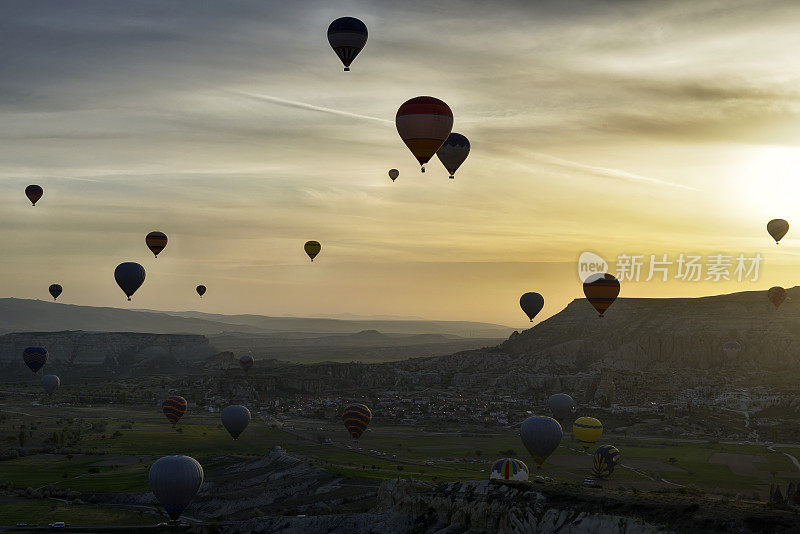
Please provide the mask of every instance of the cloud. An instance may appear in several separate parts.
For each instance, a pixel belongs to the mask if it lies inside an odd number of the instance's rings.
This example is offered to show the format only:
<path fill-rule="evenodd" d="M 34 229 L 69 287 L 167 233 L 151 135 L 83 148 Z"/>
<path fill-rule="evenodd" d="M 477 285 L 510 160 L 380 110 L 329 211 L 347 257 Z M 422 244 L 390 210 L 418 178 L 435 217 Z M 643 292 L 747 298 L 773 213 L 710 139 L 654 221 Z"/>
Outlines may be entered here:
<path fill-rule="evenodd" d="M 380 122 L 393 125 L 394 121 L 388 119 L 360 114 L 347 111 L 334 109 L 268 95 L 262 94 L 250 93 L 243 91 L 235 91 L 231 90 L 230 93 L 236 94 L 256 100 L 270 102 L 279 105 L 294 108 L 354 118 Z"/>

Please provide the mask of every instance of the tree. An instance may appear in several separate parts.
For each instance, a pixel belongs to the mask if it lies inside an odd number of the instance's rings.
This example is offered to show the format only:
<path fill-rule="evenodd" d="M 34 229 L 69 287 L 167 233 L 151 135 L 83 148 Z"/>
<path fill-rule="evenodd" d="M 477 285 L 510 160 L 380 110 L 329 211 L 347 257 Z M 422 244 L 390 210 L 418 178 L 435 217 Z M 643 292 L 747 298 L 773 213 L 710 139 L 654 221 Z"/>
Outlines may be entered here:
<path fill-rule="evenodd" d="M 678 462 L 677 458 L 673 457 L 670 457 L 668 460 L 668 462 L 672 465 L 673 465 Z"/>

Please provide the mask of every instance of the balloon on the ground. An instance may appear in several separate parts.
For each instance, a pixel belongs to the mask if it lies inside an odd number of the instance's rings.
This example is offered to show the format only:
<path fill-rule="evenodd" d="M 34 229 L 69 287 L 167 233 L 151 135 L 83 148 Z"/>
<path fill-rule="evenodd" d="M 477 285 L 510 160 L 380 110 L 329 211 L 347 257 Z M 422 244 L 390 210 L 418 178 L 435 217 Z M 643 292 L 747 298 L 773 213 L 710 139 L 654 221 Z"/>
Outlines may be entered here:
<path fill-rule="evenodd" d="M 786 290 L 779 286 L 773 286 L 768 291 L 768 297 L 775 307 L 778 308 L 786 298 Z"/>
<path fill-rule="evenodd" d="M 726 356 L 733 357 L 737 355 L 742 349 L 741 345 L 738 341 L 732 340 L 734 341 L 729 341 L 723 344 L 723 350 Z"/>
<path fill-rule="evenodd" d="M 424 166 L 444 143 L 450 134 L 453 122 L 453 113 L 447 104 L 440 100 L 429 96 L 419 96 L 411 99 L 402 104 L 396 113 L 396 128 L 401 138 L 421 165 L 421 171 L 425 172 Z"/>
<path fill-rule="evenodd" d="M 580 443 L 582 447 L 586 450 L 595 444 L 600 438 L 603 432 L 603 425 L 598 419 L 591 417 L 581 417 L 573 422 L 573 434 Z"/>
<path fill-rule="evenodd" d="M 520 298 L 520 306 L 525 314 L 529 317 L 530 322 L 532 322 L 534 317 L 540 312 L 544 305 L 544 299 L 541 294 L 534 292 L 529 292 L 524 294 Z"/>
<path fill-rule="evenodd" d="M 456 172 L 461 165 L 466 159 L 470 151 L 470 144 L 467 138 L 461 134 L 452 132 L 436 153 L 437 156 L 450 175 L 449 178 L 453 179 Z"/>
<path fill-rule="evenodd" d="M 54 299 L 55 300 L 59 297 L 63 290 L 62 286 L 58 284 L 51 284 L 49 287 L 49 292 Z"/>
<path fill-rule="evenodd" d="M 244 371 L 248 371 L 253 365 L 254 364 L 254 360 L 252 356 L 248 355 L 244 355 L 240 357 L 239 362 Z"/>
<path fill-rule="evenodd" d="M 602 445 L 595 450 L 593 457 L 593 465 L 592 472 L 595 478 L 602 480 L 607 480 L 612 475 L 617 464 L 620 458 L 620 452 L 616 447 L 609 445 Z"/>
<path fill-rule="evenodd" d="M 390 169 L 388 173 L 388 174 L 390 178 L 393 182 L 399 177 L 399 171 L 396 169 Z"/>
<path fill-rule="evenodd" d="M 153 231 L 148 233 L 146 237 L 146 244 L 157 259 L 159 253 L 167 246 L 168 239 L 166 235 L 162 232 L 158 231 Z"/>
<path fill-rule="evenodd" d="M 329 26 L 327 33 L 328 40 L 331 47 L 344 65 L 344 71 L 350 71 L 350 65 L 366 44 L 368 37 L 368 31 L 366 25 L 359 19 L 352 17 L 342 17 L 333 21 Z"/>
<path fill-rule="evenodd" d="M 207 289 L 205 285 L 199 285 L 196 287 L 196 291 L 201 298 L 206 292 L 206 288 Z"/>
<path fill-rule="evenodd" d="M 620 291 L 620 286 L 619 282 L 613 275 L 606 273 L 597 273 L 589 276 L 583 284 L 584 293 L 588 301 L 596 310 L 599 314 L 599 317 L 603 317 L 605 312 L 616 299 Z"/>
<path fill-rule="evenodd" d="M 129 301 L 131 300 L 131 296 L 139 289 L 145 280 L 146 273 L 144 268 L 140 264 L 133 262 L 125 262 L 118 265 L 115 270 L 114 277 L 119 287 L 123 290 Z"/>
<path fill-rule="evenodd" d="M 321 244 L 317 241 L 307 241 L 304 246 L 304 250 L 313 263 L 314 258 L 320 253 L 321 249 Z"/>
<path fill-rule="evenodd" d="M 347 407 L 342 414 L 343 423 L 353 439 L 358 440 L 370 424 L 372 416 L 370 409 L 365 404 L 354 404 Z"/>
<path fill-rule="evenodd" d="M 490 479 L 522 481 L 528 480 L 529 470 L 525 463 L 520 460 L 512 458 L 504 458 L 496 461 L 493 466 L 490 475 Z"/>
<path fill-rule="evenodd" d="M 188 403 L 182 396 L 168 396 L 162 403 L 162 410 L 164 414 L 173 427 L 174 427 L 184 414 L 187 411 Z"/>
<path fill-rule="evenodd" d="M 539 467 L 557 448 L 561 441 L 563 433 L 561 425 L 554 418 L 539 416 L 532 416 L 523 421 L 520 428 L 520 436 L 524 445 Z"/>
<path fill-rule="evenodd" d="M 35 374 L 44 366 L 48 358 L 48 353 L 46 349 L 42 347 L 28 347 L 23 350 L 23 361 L 33 372 Z"/>
<path fill-rule="evenodd" d="M 26 186 L 25 193 L 27 197 L 31 202 L 34 207 L 37 201 L 43 196 L 43 189 L 38 185 L 33 184 Z"/>
<path fill-rule="evenodd" d="M 575 403 L 573 399 L 570 395 L 563 393 L 558 393 L 549 397 L 547 403 L 555 419 L 560 420 L 565 418 L 574 413 L 575 407 Z"/>
<path fill-rule="evenodd" d="M 773 219 L 768 222 L 767 226 L 767 230 L 774 240 L 778 244 L 781 239 L 786 235 L 789 229 L 789 224 L 786 220 L 782 219 Z"/>
<path fill-rule="evenodd" d="M 251 417 L 250 411 L 246 407 L 239 405 L 232 405 L 225 408 L 221 414 L 221 419 L 222 423 L 231 436 L 236 440 L 250 423 Z"/>
<path fill-rule="evenodd" d="M 171 519 L 177 521 L 187 506 L 197 493 L 204 480 L 204 474 L 202 466 L 194 458 L 179 455 L 160 457 L 150 468 L 148 477 L 151 490 Z"/>
<path fill-rule="evenodd" d="M 49 396 L 52 396 L 55 391 L 60 385 L 60 380 L 58 376 L 50 374 L 42 376 L 42 385 L 44 389 Z"/>

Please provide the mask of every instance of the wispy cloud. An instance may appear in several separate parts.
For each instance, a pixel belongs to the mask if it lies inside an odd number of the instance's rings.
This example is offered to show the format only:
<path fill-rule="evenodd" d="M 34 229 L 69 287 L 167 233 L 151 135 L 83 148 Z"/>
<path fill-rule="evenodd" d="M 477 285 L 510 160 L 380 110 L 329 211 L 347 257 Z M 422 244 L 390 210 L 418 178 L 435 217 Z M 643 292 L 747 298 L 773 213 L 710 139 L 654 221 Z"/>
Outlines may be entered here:
<path fill-rule="evenodd" d="M 369 116 L 342 110 L 339 110 L 273 96 L 243 91 L 232 90 L 228 92 L 252 99 L 269 102 L 279 105 L 293 108 L 319 112 L 354 118 L 380 122 L 383 123 L 394 124 L 394 121 L 378 117 Z"/>

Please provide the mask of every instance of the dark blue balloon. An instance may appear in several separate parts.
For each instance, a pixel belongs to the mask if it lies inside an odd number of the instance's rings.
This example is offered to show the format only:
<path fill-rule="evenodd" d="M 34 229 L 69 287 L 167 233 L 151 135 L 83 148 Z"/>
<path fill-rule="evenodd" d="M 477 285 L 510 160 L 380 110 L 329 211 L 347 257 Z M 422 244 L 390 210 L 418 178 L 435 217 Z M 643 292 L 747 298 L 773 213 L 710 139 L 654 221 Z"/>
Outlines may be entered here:
<path fill-rule="evenodd" d="M 520 431 L 520 436 L 524 445 L 539 466 L 556 450 L 560 443 L 563 435 L 562 427 L 556 420 L 549 417 L 533 416 L 527 419 L 521 424 Z"/>
<path fill-rule="evenodd" d="M 144 269 L 140 264 L 133 262 L 126 262 L 118 265 L 115 270 L 114 276 L 117 283 L 126 295 L 130 302 L 132 296 L 144 282 L 146 274 Z"/>
<path fill-rule="evenodd" d="M 23 362 L 36 374 L 45 364 L 48 358 L 48 351 L 42 347 L 26 347 L 23 352 Z"/>
<path fill-rule="evenodd" d="M 534 292 L 529 292 L 522 295 L 520 299 L 520 306 L 532 322 L 533 318 L 540 312 L 544 305 L 544 299 L 541 294 Z"/>
<path fill-rule="evenodd" d="M 333 21 L 329 26 L 327 34 L 329 42 L 331 46 L 344 65 L 344 70 L 348 72 L 352 62 L 363 48 L 367 41 L 368 37 L 367 27 L 361 20 L 351 17 L 343 17 Z"/>

